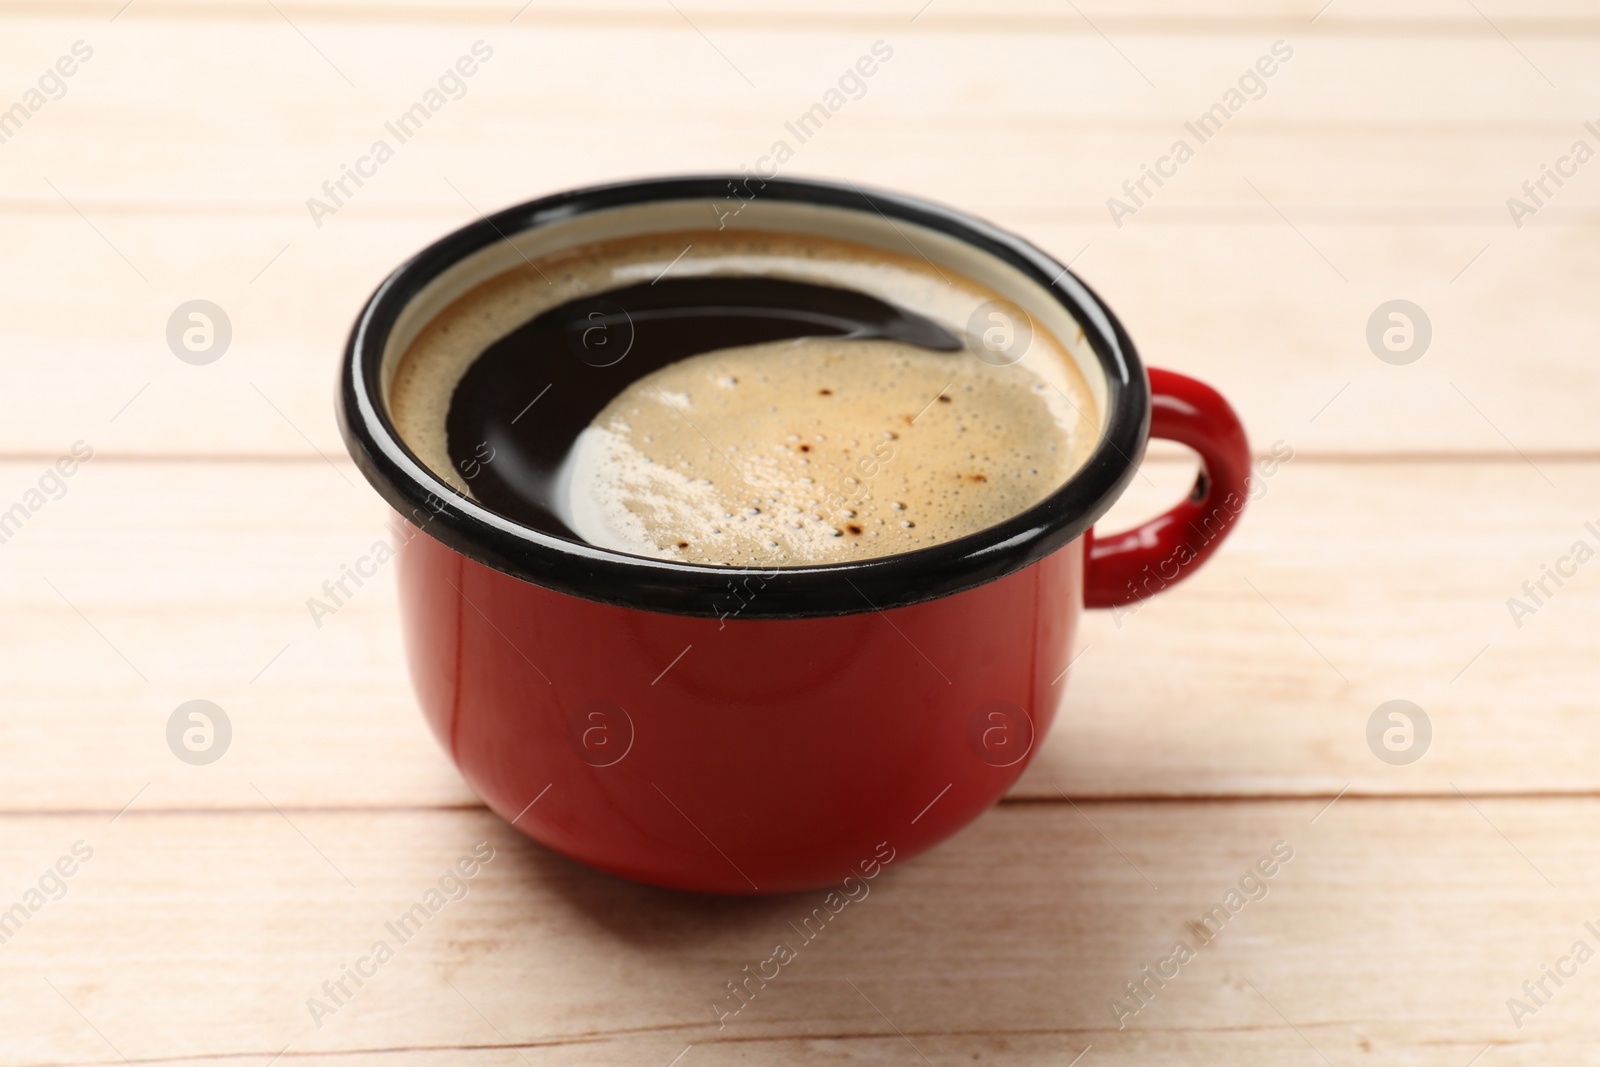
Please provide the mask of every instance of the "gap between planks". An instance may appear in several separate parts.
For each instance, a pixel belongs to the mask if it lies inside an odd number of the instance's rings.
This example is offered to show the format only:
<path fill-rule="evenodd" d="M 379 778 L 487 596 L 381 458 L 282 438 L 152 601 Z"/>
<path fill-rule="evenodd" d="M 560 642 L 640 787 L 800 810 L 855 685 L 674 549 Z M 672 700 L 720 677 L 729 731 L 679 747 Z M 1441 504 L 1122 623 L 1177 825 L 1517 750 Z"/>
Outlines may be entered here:
<path fill-rule="evenodd" d="M 1328 12 L 1326 16 L 1272 17 L 1228 15 L 1185 17 L 1152 12 L 1131 14 L 1096 12 L 1092 24 L 1077 10 L 1052 12 L 927 10 L 912 21 L 901 12 L 832 10 L 811 13 L 799 7 L 775 11 L 691 8 L 693 25 L 672 9 L 639 5 L 595 9 L 575 5 L 557 10 L 530 6 L 514 20 L 517 28 L 534 29 L 551 26 L 648 27 L 691 33 L 695 27 L 791 31 L 896 27 L 926 33 L 944 29 L 1000 33 L 1021 32 L 1093 37 L 1110 30 L 1136 34 L 1229 35 L 1314 30 L 1322 35 L 1499 39 L 1507 33 L 1526 38 L 1566 39 L 1600 35 L 1600 20 L 1565 16 L 1503 16 L 1491 24 L 1471 11 L 1436 19 L 1393 19 Z M 302 4 L 204 3 L 191 0 L 143 0 L 124 16 L 130 22 L 167 21 L 210 22 L 277 22 L 282 16 L 273 9 L 280 5 L 297 20 L 316 23 L 511 25 L 504 6 L 487 4 L 383 6 L 358 3 Z M 24 0 L 8 4 L 2 17 L 110 18 L 129 6 L 122 0 Z"/>
<path fill-rule="evenodd" d="M 27 1067 L 115 1067 L 120 1062 L 152 1065 L 221 1063 L 270 1058 L 269 1064 L 293 1062 L 296 1058 L 315 1058 L 317 1062 L 359 1057 L 456 1052 L 539 1051 L 606 1044 L 625 1039 L 703 1031 L 707 1025 L 695 1021 L 601 1031 L 518 1042 L 506 1041 L 469 1044 L 422 1044 L 315 1050 L 271 1050 L 205 1053 L 171 1057 L 141 1057 L 131 1060 L 79 1060 L 32 1064 Z M 692 1046 L 800 1043 L 831 1041 L 901 1042 L 909 1037 L 938 1038 L 1081 1037 L 1117 1032 L 1110 1027 L 1005 1027 L 954 1029 L 897 1028 L 891 1034 L 878 1031 L 839 1031 L 710 1036 L 694 1040 Z M 1278 1033 L 1288 1028 L 1270 1024 L 1262 1026 L 1242 1025 L 1227 1027 L 1228 1032 Z"/>
<path fill-rule="evenodd" d="M 1479 791 L 1475 790 L 1393 793 L 1347 790 L 1291 793 L 1187 794 L 1066 795 L 1006 796 L 995 802 L 997 807 L 1084 806 L 1207 806 L 1325 802 L 1410 803 L 1460 799 L 1505 801 L 1600 800 L 1600 790 L 1549 790 Z M 486 804 L 390 805 L 298 805 L 286 803 L 271 807 L 265 806 L 114 808 L 88 807 L 49 809 L 0 809 L 0 819 L 55 818 L 105 816 L 133 818 L 210 816 L 217 817 L 251 816 L 288 812 L 300 814 L 348 815 L 382 815 L 412 813 L 490 813 Z"/>

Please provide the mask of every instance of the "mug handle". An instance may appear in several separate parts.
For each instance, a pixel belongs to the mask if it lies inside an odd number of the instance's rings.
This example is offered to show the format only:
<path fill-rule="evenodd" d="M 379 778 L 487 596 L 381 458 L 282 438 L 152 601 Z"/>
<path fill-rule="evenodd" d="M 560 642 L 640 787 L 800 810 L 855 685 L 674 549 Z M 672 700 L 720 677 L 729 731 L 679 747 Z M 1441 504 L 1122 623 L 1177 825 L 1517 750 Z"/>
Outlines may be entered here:
<path fill-rule="evenodd" d="M 1251 456 L 1245 432 L 1234 410 L 1218 392 L 1198 380 L 1170 371 L 1150 368 L 1151 410 L 1150 437 L 1178 441 L 1198 453 L 1202 466 L 1190 495 L 1169 511 L 1133 529 L 1116 535 L 1097 536 L 1092 528 L 1086 540 L 1084 600 L 1086 608 L 1112 608 L 1145 599 L 1188 575 L 1216 549 L 1229 532 L 1248 499 Z"/>

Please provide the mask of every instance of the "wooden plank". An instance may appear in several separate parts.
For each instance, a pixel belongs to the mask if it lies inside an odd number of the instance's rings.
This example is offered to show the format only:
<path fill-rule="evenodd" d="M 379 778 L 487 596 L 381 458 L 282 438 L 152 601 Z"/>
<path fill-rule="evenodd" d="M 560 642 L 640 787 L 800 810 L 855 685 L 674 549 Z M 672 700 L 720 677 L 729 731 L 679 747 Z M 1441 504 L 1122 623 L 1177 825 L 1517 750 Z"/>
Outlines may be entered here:
<path fill-rule="evenodd" d="M 1581 569 L 1560 588 L 1545 578 L 1547 597 L 1524 592 L 1580 540 L 1600 550 L 1593 467 L 1581 464 L 1498 464 L 1298 465 L 1292 461 L 1263 482 L 1265 495 L 1248 509 L 1234 538 L 1199 573 L 1128 615 L 1088 614 L 1063 716 L 1015 794 L 1050 796 L 1054 785 L 1097 796 L 1133 792 L 1163 795 L 1340 792 L 1451 794 L 1456 787 L 1502 792 L 1595 790 L 1587 741 L 1553 745 L 1551 739 L 1585 737 L 1594 658 L 1579 648 L 1600 612 L 1600 587 Z M 1432 721 L 1432 746 L 1410 766 L 1387 765 L 1367 743 L 1368 720 L 1391 699 L 1420 705 Z M 1142 482 L 1127 498 L 1123 513 L 1151 514 L 1186 483 L 1168 468 L 1160 490 Z M 1514 596 L 1536 610 L 1515 618 L 1507 602 Z"/>
<path fill-rule="evenodd" d="M 1192 579 L 1130 614 L 1090 613 L 1057 725 L 1013 795 L 1020 797 L 1190 795 L 1450 794 L 1456 785 L 1480 792 L 1597 791 L 1590 637 L 1600 613 L 1600 585 L 1584 566 L 1518 626 L 1506 604 L 1581 539 L 1595 547 L 1600 463 L 1543 463 L 1554 489 L 1525 463 L 1333 464 L 1294 459 L 1268 477 L 1233 541 Z M 0 720 L 0 747 L 9 757 L 0 803 L 5 810 L 117 810 L 144 787 L 141 803 L 173 808 L 257 806 L 265 795 L 286 806 L 456 805 L 474 803 L 415 711 L 402 661 L 392 577 L 383 571 L 319 628 L 306 603 L 383 534 L 381 505 L 350 469 L 313 463 L 141 463 L 95 459 L 0 549 L 0 633 L 10 651 L 8 715 Z M 189 699 L 214 700 L 234 721 L 234 749 L 208 769 L 182 764 L 165 746 L 167 717 Z M 1366 745 L 1367 721 L 1380 704 L 1398 698 L 1418 703 L 1433 722 L 1432 750 L 1410 767 L 1383 764 Z M 1106 527 L 1151 514 L 1185 490 L 1193 467 L 1152 462 Z M 0 466 L 0 502 L 18 501 L 42 473 L 37 462 Z"/>
<path fill-rule="evenodd" d="M 294 813 L 292 825 L 271 811 L 206 814 L 0 818 L 8 903 L 79 840 L 95 853 L 3 948 L 8 994 L 0 1006 L 9 1063 L 265 1061 L 280 1053 L 289 1062 L 382 1063 L 666 1063 L 692 1044 L 682 1063 L 829 1062 L 1067 1063 L 1091 1044 L 1097 1064 L 1357 1062 L 1464 1065 L 1488 1046 L 1501 1064 L 1587 1063 L 1600 987 L 1584 967 L 1515 1027 L 1506 1003 L 1581 940 L 1594 949 L 1592 882 L 1600 873 L 1589 839 L 1597 801 L 1344 800 L 1317 816 L 1321 802 L 1165 803 L 1001 807 L 931 854 L 888 868 L 719 1030 L 711 1006 L 745 965 L 758 966 L 822 901 L 823 893 L 737 901 L 663 893 L 601 876 L 535 847 L 483 812 Z M 386 929 L 481 840 L 495 856 L 405 944 Z M 306 1004 L 384 938 L 396 954 L 317 1027 Z M 1182 940 L 1195 954 L 1120 1028 L 1109 1003 Z M 1190 929 L 1279 843 L 1280 861 L 1207 945 Z"/>
<path fill-rule="evenodd" d="M 0 791 L 5 807 L 119 808 L 139 792 L 143 803 L 180 807 L 259 806 L 264 795 L 281 804 L 475 804 L 414 708 L 400 653 L 392 575 L 384 571 L 326 618 L 313 621 L 305 603 L 384 536 L 382 506 L 349 464 L 128 465 L 95 458 L 68 479 L 66 495 L 45 505 L 0 550 L 9 677 L 24 686 L 3 722 L 9 771 Z M 233 740 L 224 760 L 206 768 L 181 763 L 168 748 L 166 724 L 178 705 L 197 698 L 216 702 L 232 722 Z M 4 481 L 7 506 L 40 478 L 42 464 L 7 466 Z"/>
<path fill-rule="evenodd" d="M 4 146 L 9 165 L 0 177 L 0 197 L 60 205 L 44 177 L 86 210 L 106 200 L 182 205 L 279 204 L 314 229 L 304 202 L 384 137 L 397 152 L 352 198 L 350 214 L 378 205 L 459 204 L 443 175 L 474 199 L 493 204 L 532 192 L 639 172 L 754 167 L 780 138 L 796 150 L 789 172 L 847 172 L 859 180 L 918 186 L 962 203 L 1105 213 L 1105 200 L 1185 137 L 1198 154 L 1158 199 L 1163 211 L 1187 205 L 1265 211 L 1244 174 L 1286 211 L 1327 204 L 1425 211 L 1448 205 L 1501 219 L 1506 199 L 1568 149 L 1600 111 L 1587 37 L 1565 33 L 1514 46 L 1485 24 L 1472 36 L 1419 39 L 1375 29 L 1366 36 L 1291 34 L 1295 55 L 1206 143 L 1184 128 L 1222 98 L 1280 35 L 1257 31 L 1197 36 L 1159 29 L 1123 34 L 1116 47 L 1084 25 L 1067 34 L 837 28 L 723 28 L 714 46 L 682 20 L 672 29 L 628 26 L 445 27 L 336 21 L 316 24 L 313 43 L 265 9 L 263 20 L 186 23 L 129 19 L 99 32 L 70 20 L 19 20 L 0 47 L 0 61 L 19 70 L 43 70 L 87 32 L 97 53 Z M 404 142 L 385 131 L 480 37 L 495 53 L 418 133 Z M 816 135 L 802 142 L 783 126 L 813 106 L 879 37 L 896 51 Z M 1596 210 L 1592 182 L 1561 189 L 1551 213 Z"/>
<path fill-rule="evenodd" d="M 1117 309 L 1149 363 L 1200 376 L 1230 396 L 1262 450 L 1281 438 L 1306 455 L 1600 453 L 1600 429 L 1588 410 L 1600 378 L 1590 354 L 1600 345 L 1600 324 L 1590 312 L 1589 296 L 1600 283 L 1600 255 L 1584 229 L 1549 226 L 1302 226 L 1315 249 L 1276 217 L 1240 224 L 1170 224 L 1138 218 L 1126 226 L 1062 224 L 1008 209 L 994 216 L 1067 261 Z M 472 216 L 460 204 L 453 217 L 339 219 L 309 237 L 286 220 L 107 214 L 96 222 L 151 279 L 147 284 L 71 212 L 6 221 L 12 255 L 0 267 L 0 290 L 9 294 L 0 340 L 10 359 L 12 389 L 0 398 L 0 454 L 52 455 L 81 437 L 108 454 L 343 456 L 330 402 L 337 362 L 353 315 L 383 276 L 411 252 Z M 201 296 L 221 305 L 233 325 L 231 348 L 207 367 L 182 364 L 166 345 L 165 323 L 178 305 Z M 1381 362 L 1367 344 L 1367 322 L 1379 305 L 1397 297 L 1419 302 L 1433 325 L 1432 347 L 1407 367 Z M 93 293 L 95 314 L 82 314 L 85 293 Z"/>
<path fill-rule="evenodd" d="M 1594 395 L 1594 186 L 1582 177 L 1518 230 L 1504 201 L 1600 117 L 1591 50 L 1600 22 L 1583 2 L 1170 0 L 781 0 L 536 2 L 139 0 L 108 25 L 125 0 L 1 3 L 0 65 L 40 71 L 79 36 L 98 50 L 68 91 L 1 147 L 0 341 L 11 387 L 0 401 L 0 510 L 61 487 L 41 477 L 77 439 L 97 454 L 0 546 L 0 639 L 8 649 L 0 792 L 0 1059 L 7 1063 L 478 1064 L 837 1062 L 1534 1064 L 1591 1062 L 1599 985 L 1540 974 L 1600 936 L 1594 907 L 1593 631 L 1600 604 L 1587 566 L 1554 588 L 1541 569 L 1600 537 L 1600 451 L 1585 402 Z M 1201 374 L 1237 400 L 1259 449 L 1294 447 L 1230 545 L 1197 578 L 1133 613 L 1090 615 L 1058 725 L 1009 800 L 932 854 L 894 867 L 721 1028 L 710 1005 L 822 901 L 822 893 L 737 902 L 662 893 L 603 877 L 536 847 L 478 806 L 415 713 L 400 656 L 392 579 L 384 572 L 318 628 L 304 602 L 381 535 L 382 508 L 342 456 L 330 419 L 331 373 L 350 315 L 378 278 L 413 248 L 470 218 L 481 209 L 621 173 L 748 164 L 878 36 L 895 42 L 896 60 L 797 157 L 793 170 L 906 188 L 968 207 L 1031 235 L 1078 268 L 1120 310 L 1151 362 Z M 353 202 L 318 230 L 303 202 L 476 37 L 494 41 L 497 60 Z M 1278 36 L 1294 41 L 1297 59 L 1124 228 L 1104 203 Z M 1119 1020 L 1110 1005 L 1281 839 L 1295 855 L 1137 1014 Z M 235 348 L 209 368 L 179 364 L 161 338 L 171 308 L 195 296 L 221 301 L 235 321 Z M 169 752 L 164 728 L 177 703 L 199 697 L 223 704 L 237 732 L 223 760 L 193 767 Z M 1415 366 L 1388 366 L 1366 349 L 1367 316 L 1396 296 L 1427 308 L 1435 345 Z M 1425 708 L 1434 736 L 1419 762 L 1393 766 L 1368 745 L 1374 709 L 1399 697 Z M 387 928 L 481 840 L 498 850 L 469 888 L 403 945 Z M 1152 461 L 1107 526 L 1149 514 L 1187 488 L 1192 463 Z M 400 949 L 346 1004 L 321 990 L 381 937 Z M 43 875 L 80 842 L 95 852 L 60 883 Z M 308 997 L 339 1006 L 316 1025 Z"/>

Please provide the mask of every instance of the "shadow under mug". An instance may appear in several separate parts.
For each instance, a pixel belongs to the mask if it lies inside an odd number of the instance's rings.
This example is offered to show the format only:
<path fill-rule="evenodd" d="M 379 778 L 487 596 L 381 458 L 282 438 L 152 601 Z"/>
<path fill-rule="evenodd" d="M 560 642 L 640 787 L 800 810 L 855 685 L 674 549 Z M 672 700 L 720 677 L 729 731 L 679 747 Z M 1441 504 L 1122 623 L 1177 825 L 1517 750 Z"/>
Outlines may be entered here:
<path fill-rule="evenodd" d="M 505 210 L 452 233 L 396 269 L 363 307 L 346 349 L 338 395 L 340 429 L 360 470 L 405 521 L 397 563 L 405 644 L 414 684 L 427 720 L 470 784 L 497 814 L 544 845 L 608 872 L 660 886 L 725 893 L 771 893 L 821 887 L 918 854 L 975 819 L 1015 782 L 1050 726 L 1061 701 L 1080 610 L 1132 603 L 1187 575 L 1217 547 L 1246 502 L 1250 457 L 1245 435 L 1228 402 L 1207 386 L 1175 373 L 1144 369 L 1120 322 L 1085 284 L 1034 246 L 981 220 L 916 198 L 817 181 L 709 176 L 627 182 L 558 194 Z M 384 403 L 397 358 L 430 318 L 468 288 L 544 253 L 614 236 L 703 228 L 720 226 L 838 237 L 956 270 L 1000 292 L 1069 345 L 1101 412 L 1099 442 L 1086 463 L 1045 500 L 997 525 L 957 540 L 894 556 L 821 566 L 760 570 L 696 565 L 625 555 L 520 526 L 461 495 L 423 465 L 400 440 Z M 1132 478 L 1149 435 L 1178 441 L 1198 452 L 1202 468 L 1190 495 L 1166 513 L 1119 536 L 1096 536 L 1092 528 Z"/>

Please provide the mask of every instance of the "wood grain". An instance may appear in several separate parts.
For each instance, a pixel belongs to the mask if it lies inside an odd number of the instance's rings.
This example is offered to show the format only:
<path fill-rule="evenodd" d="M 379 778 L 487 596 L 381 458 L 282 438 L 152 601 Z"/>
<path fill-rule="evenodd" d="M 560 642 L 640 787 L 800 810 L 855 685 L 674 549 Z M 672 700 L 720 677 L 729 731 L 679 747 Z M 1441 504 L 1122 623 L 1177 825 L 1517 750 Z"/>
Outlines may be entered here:
<path fill-rule="evenodd" d="M 1594 419 L 1598 196 L 1587 166 L 1518 227 L 1506 202 L 1600 123 L 1599 18 L 1586 0 L 1279 0 L 770 0 L 532 0 L 135 0 L 0 2 L 1 112 L 79 39 L 95 56 L 0 148 L 0 516 L 21 501 L 28 517 L 0 543 L 0 1064 L 319 1065 L 847 1063 L 1528 1065 L 1592 1063 L 1600 984 L 1587 967 L 1536 1002 L 1522 989 L 1596 929 L 1596 577 L 1585 564 L 1517 622 L 1507 605 L 1581 540 L 1599 547 L 1600 443 Z M 937 850 L 892 869 L 720 1030 L 710 1003 L 816 906 L 821 894 L 732 901 L 663 893 L 598 875 L 526 841 L 481 807 L 423 725 L 404 676 L 391 575 L 382 573 L 318 628 L 304 602 L 383 532 L 379 502 L 345 458 L 330 415 L 335 366 L 354 310 L 395 263 L 481 212 L 588 181 L 753 165 L 876 39 L 896 53 L 784 171 L 912 191 L 993 218 L 1072 264 L 1121 314 L 1149 362 L 1205 377 L 1238 405 L 1258 453 L 1292 447 L 1226 548 L 1190 581 L 1131 613 L 1088 615 L 1057 725 L 1007 800 Z M 466 88 L 320 228 L 305 204 L 478 38 L 496 51 Z M 306 1006 L 479 840 L 498 850 L 481 874 L 320 1028 Z M 1280 38 L 1295 57 L 1121 227 L 1107 204 Z M 1281 839 L 1296 850 L 1265 888 L 1121 1029 L 1110 1005 Z M 162 336 L 173 308 L 199 296 L 223 305 L 236 332 L 226 357 L 204 368 L 178 362 Z M 236 733 L 219 763 L 189 767 L 166 749 L 167 716 L 195 697 L 223 705 Z M 1432 348 L 1409 367 L 1379 362 L 1365 340 L 1373 309 L 1397 297 L 1419 302 L 1433 324 Z M 1425 708 L 1434 736 L 1420 761 L 1394 767 L 1367 747 L 1368 718 L 1393 698 Z M 1188 488 L 1194 463 L 1159 443 L 1106 527 L 1150 515 Z M 79 440 L 96 452 L 57 492 L 45 471 Z M 79 841 L 94 854 L 61 883 L 40 880 Z"/>
<path fill-rule="evenodd" d="M 1519 627 L 1506 606 L 1580 539 L 1597 546 L 1599 463 L 1563 463 L 1534 468 L 1517 463 L 1323 463 L 1293 459 L 1269 477 L 1234 537 L 1204 570 L 1133 613 L 1087 615 L 1063 712 L 1014 797 L 1139 796 L 1402 794 L 1596 792 L 1600 721 L 1592 714 L 1590 636 L 1600 615 L 1600 585 L 1585 566 Z M 94 459 L 0 551 L 0 576 L 10 609 L 0 620 L 11 658 L 9 716 L 0 720 L 0 748 L 11 755 L 0 803 L 6 810 L 117 809 L 148 784 L 146 802 L 165 807 L 260 807 L 261 795 L 288 806 L 461 805 L 475 802 L 425 729 L 410 693 L 401 654 L 392 574 L 381 573 L 319 628 L 305 603 L 383 534 L 383 510 L 350 468 L 320 463 L 145 463 Z M 235 748 L 212 769 L 183 766 L 165 749 L 164 722 L 178 704 L 197 697 L 218 702 L 235 721 Z M 1386 766 L 1366 747 L 1366 721 L 1380 703 L 1403 697 L 1423 707 L 1434 723 L 1433 749 L 1411 767 Z M 1154 462 L 1105 524 L 1111 530 L 1156 511 L 1187 488 L 1193 465 Z M 0 467 L 0 499 L 18 499 L 38 469 L 18 462 Z"/>
<path fill-rule="evenodd" d="M 1075 267 L 1119 312 L 1149 363 L 1200 376 L 1230 396 L 1261 452 L 1280 439 L 1316 456 L 1600 454 L 1600 429 L 1588 414 L 1600 377 L 1591 355 L 1600 339 L 1586 296 L 1600 284 L 1600 254 L 1584 229 L 1554 226 L 1515 230 L 1465 226 L 1303 227 L 1350 281 L 1344 281 L 1280 219 L 1224 224 L 1133 222 L 1121 231 L 1054 223 L 1009 211 L 998 218 Z M 272 219 L 110 216 L 98 223 L 151 280 L 144 282 L 74 214 L 11 219 L 6 226 L 16 255 L 0 264 L 0 288 L 14 295 L 14 309 L 0 323 L 0 343 L 31 388 L 0 395 L 0 454 L 52 455 L 80 437 L 115 455 L 343 456 L 330 399 L 339 356 L 355 312 L 384 275 L 416 249 L 471 218 L 460 204 L 454 217 L 337 220 L 312 237 Z M 233 344 L 218 362 L 197 368 L 178 361 L 164 340 L 167 319 L 178 305 L 200 295 L 221 305 L 232 323 Z M 1379 305 L 1398 296 L 1421 304 L 1431 323 L 1434 341 L 1419 361 L 1405 367 L 1380 362 L 1367 343 L 1367 322 Z M 94 293 L 95 314 L 82 315 L 82 292 Z"/>
<path fill-rule="evenodd" d="M 0 818 L 0 848 L 21 881 L 81 839 L 95 854 L 0 952 L 9 991 L 0 1008 L 11 1063 L 108 1062 L 184 1060 L 367 1062 L 358 1052 L 388 1049 L 383 1062 L 665 1063 L 692 1044 L 683 1062 L 824 1061 L 1066 1063 L 1090 1044 L 1097 1063 L 1177 1064 L 1220 1059 L 1244 1065 L 1313 1062 L 1466 1063 L 1489 1045 L 1497 1063 L 1583 1062 L 1600 991 L 1585 968 L 1517 1029 L 1505 1003 L 1580 938 L 1593 945 L 1595 859 L 1584 828 L 1596 818 L 1595 801 L 1345 800 L 1325 811 L 1313 801 L 1002 806 L 932 853 L 890 868 L 719 1031 L 711 1005 L 746 964 L 758 964 L 819 903 L 821 893 L 731 902 L 670 894 L 616 881 L 541 850 L 483 813 L 293 813 L 144 814 Z M 458 901 L 447 904 L 405 945 L 385 929 L 481 839 L 497 850 Z M 1207 945 L 1189 929 L 1281 841 L 1293 854 Z M 1197 953 L 1120 1031 L 1109 1002 L 1182 939 Z M 397 954 L 317 1028 L 305 1003 L 383 938 Z"/>
<path fill-rule="evenodd" d="M 1167 31 L 1127 36 L 1120 53 L 1097 34 L 975 35 L 953 31 L 890 39 L 866 30 L 724 31 L 716 49 L 692 30 L 465 27 L 318 25 L 315 49 L 286 25 L 222 22 L 186 29 L 132 21 L 95 40 L 96 56 L 3 147 L 10 162 L 0 186 L 8 201 L 60 204 L 44 177 L 88 213 L 103 202 L 204 207 L 275 205 L 315 233 L 305 202 L 382 137 L 397 150 L 338 215 L 421 204 L 459 206 L 446 176 L 474 203 L 499 204 L 538 192 L 638 173 L 753 168 L 780 138 L 795 150 L 789 173 L 848 173 L 855 181 L 916 190 L 984 212 L 997 204 L 1109 222 L 1105 201 L 1183 137 L 1197 152 L 1155 199 L 1150 212 L 1210 209 L 1273 217 L 1245 176 L 1294 219 L 1311 207 L 1356 207 L 1371 214 L 1451 210 L 1457 220 L 1512 223 L 1504 204 L 1600 118 L 1585 38 L 1532 41 L 1537 70 L 1497 35 L 1437 41 L 1425 49 L 1403 36 L 1295 38 L 1295 55 L 1209 141 L 1184 128 L 1224 96 L 1276 39 L 1265 33 L 1195 39 Z M 411 106 L 479 38 L 496 52 L 418 134 L 402 143 L 383 126 Z M 878 38 L 896 52 L 813 137 L 802 141 L 784 126 L 816 103 Z M 88 30 L 76 22 L 28 22 L 0 53 L 20 70 L 44 69 Z M 1592 221 L 1597 203 L 1592 182 L 1575 181 L 1555 195 L 1548 214 Z M 134 77 L 155 63 L 165 68 L 161 78 Z M 273 150 L 288 136 L 297 142 L 292 154 Z M 1547 77 L 1567 88 L 1556 103 Z"/>
<path fill-rule="evenodd" d="M 1097 33 L 973 35 L 947 28 L 920 31 L 799 157 L 793 170 L 912 190 L 995 218 L 1074 264 L 1122 313 L 1151 362 L 1201 374 L 1233 396 L 1258 439 L 1292 441 L 1308 455 L 1596 453 L 1585 397 L 1598 385 L 1588 352 L 1600 338 L 1584 303 L 1596 280 L 1594 183 L 1575 180 L 1519 230 L 1504 203 L 1600 115 L 1580 61 L 1588 45 L 1566 33 L 1538 40 L 1545 65 L 1573 68 L 1567 105 L 1552 106 L 1549 87 L 1492 31 L 1417 44 L 1388 30 L 1311 39 L 1240 114 L 1133 217 L 1114 224 L 1105 202 L 1171 143 L 1269 41 L 1240 31 L 1194 38 L 1154 22 L 1135 35 L 1161 85 L 1150 89 Z M 362 7 L 318 25 L 325 51 L 384 56 L 352 89 L 286 24 L 264 44 L 260 10 L 218 4 L 216 21 L 181 22 L 202 8 L 155 8 L 114 26 L 69 87 L 6 143 L 0 202 L 14 251 L 0 271 L 9 306 L 0 337 L 36 388 L 0 399 L 0 454 L 45 454 L 81 436 L 123 454 L 339 454 L 328 398 L 337 355 L 359 302 L 405 255 L 482 211 L 557 188 L 646 170 L 730 169 L 756 160 L 867 40 L 825 21 L 797 35 L 740 29 L 760 57 L 766 89 L 746 87 L 695 32 L 557 22 L 507 31 L 499 54 L 393 163 L 319 229 L 304 203 L 455 55 L 430 24 L 367 25 Z M 162 335 L 172 308 L 203 293 L 234 319 L 235 345 L 218 365 L 193 369 L 171 358 Z M 1435 345 L 1417 366 L 1381 364 L 1366 347 L 1368 316 L 1396 296 L 1421 302 L 1435 327 Z M 0 54 L 23 69 L 48 61 L 84 28 L 72 19 L 18 19 Z"/>

